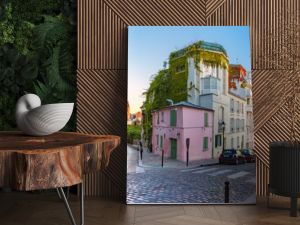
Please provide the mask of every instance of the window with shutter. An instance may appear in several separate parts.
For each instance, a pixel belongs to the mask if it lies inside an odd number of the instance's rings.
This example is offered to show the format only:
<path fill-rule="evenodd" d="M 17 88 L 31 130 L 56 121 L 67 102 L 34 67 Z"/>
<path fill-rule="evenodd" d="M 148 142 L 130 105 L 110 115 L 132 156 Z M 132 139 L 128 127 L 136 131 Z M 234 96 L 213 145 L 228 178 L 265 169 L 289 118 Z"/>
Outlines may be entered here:
<path fill-rule="evenodd" d="M 230 121 L 230 129 L 232 133 L 233 133 L 235 129 L 234 128 L 234 118 L 231 118 Z"/>
<path fill-rule="evenodd" d="M 170 113 L 171 114 L 170 117 L 170 126 L 176 126 L 177 124 L 177 111 L 175 110 L 171 110 Z"/>
<path fill-rule="evenodd" d="M 234 100 L 232 99 L 230 99 L 230 112 L 233 113 L 234 113 Z"/>
<path fill-rule="evenodd" d="M 208 127 L 208 114 L 206 111 L 204 114 L 204 126 L 207 127 Z"/>
<path fill-rule="evenodd" d="M 207 151 L 208 149 L 208 137 L 204 137 L 203 140 L 203 151 Z"/>

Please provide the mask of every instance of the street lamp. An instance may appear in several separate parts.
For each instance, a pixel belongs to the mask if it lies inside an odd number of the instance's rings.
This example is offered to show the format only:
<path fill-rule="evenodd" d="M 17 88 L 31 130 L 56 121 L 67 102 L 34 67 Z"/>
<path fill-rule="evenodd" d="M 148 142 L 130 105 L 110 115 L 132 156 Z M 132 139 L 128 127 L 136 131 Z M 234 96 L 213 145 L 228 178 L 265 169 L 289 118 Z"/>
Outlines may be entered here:
<path fill-rule="evenodd" d="M 187 158 L 186 161 L 186 165 L 188 168 L 189 160 L 189 150 L 190 142 L 190 138 L 186 138 L 186 149 L 187 147 L 186 158 Z"/>
<path fill-rule="evenodd" d="M 174 103 L 173 100 L 169 99 L 168 99 L 165 100 L 170 103 L 170 104 L 172 107 Z"/>
<path fill-rule="evenodd" d="M 223 135 L 222 145 L 223 147 L 222 152 L 223 154 L 225 149 L 225 145 L 224 141 L 225 137 L 224 138 L 225 134 L 224 136 L 225 130 L 225 122 L 223 121 L 221 125 L 222 127 Z"/>
<path fill-rule="evenodd" d="M 144 103 L 142 103 L 144 104 L 140 107 L 142 116 L 141 121 L 141 126 L 142 124 L 141 128 L 142 126 L 141 133 L 141 139 L 144 144 L 145 142 L 145 135 L 144 131 L 145 131 L 143 127 L 144 124 L 145 126 L 145 118 L 146 114 L 145 116 L 146 109 Z"/>

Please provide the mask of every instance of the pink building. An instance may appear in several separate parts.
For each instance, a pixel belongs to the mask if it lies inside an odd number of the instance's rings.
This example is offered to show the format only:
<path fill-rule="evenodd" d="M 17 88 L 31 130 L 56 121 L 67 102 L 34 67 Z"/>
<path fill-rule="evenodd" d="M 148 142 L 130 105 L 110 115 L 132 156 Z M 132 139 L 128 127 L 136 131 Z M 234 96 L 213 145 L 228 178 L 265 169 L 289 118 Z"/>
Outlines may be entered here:
<path fill-rule="evenodd" d="M 186 154 L 187 150 L 186 145 L 186 139 L 190 138 L 189 157 L 189 161 L 193 161 L 203 159 L 208 159 L 212 158 L 212 148 L 213 126 L 213 115 L 214 111 L 210 109 L 201 107 L 187 102 L 180 102 L 170 106 L 152 112 L 152 149 L 155 154 L 161 154 L 161 150 L 164 149 L 165 157 L 171 157 L 171 158 L 186 162 Z"/>

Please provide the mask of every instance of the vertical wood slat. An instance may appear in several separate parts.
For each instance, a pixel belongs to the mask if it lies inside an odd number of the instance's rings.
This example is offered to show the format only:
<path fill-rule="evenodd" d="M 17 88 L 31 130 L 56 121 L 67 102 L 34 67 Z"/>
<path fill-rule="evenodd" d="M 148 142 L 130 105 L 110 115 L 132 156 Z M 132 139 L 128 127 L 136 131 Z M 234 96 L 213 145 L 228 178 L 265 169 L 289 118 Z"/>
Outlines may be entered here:
<path fill-rule="evenodd" d="M 296 0 L 268 0 L 264 1 L 256 0 L 193 0 L 189 1 L 171 0 L 136 1 L 130 0 L 78 0 L 78 53 L 77 57 L 78 65 L 78 99 L 77 126 L 79 132 L 102 134 L 112 133 L 121 135 L 124 142 L 119 151 L 113 154 L 112 163 L 106 172 L 91 175 L 85 179 L 88 195 L 112 196 L 124 200 L 126 193 L 126 111 L 127 99 L 126 95 L 127 81 L 127 26 L 132 25 L 250 25 L 251 61 L 253 72 L 255 137 L 256 151 L 258 156 L 257 167 L 257 195 L 265 195 L 268 181 L 268 143 L 272 140 L 283 140 L 288 138 L 290 122 L 287 118 L 285 125 L 281 122 L 283 117 L 287 117 L 287 111 L 283 103 L 260 107 L 260 103 L 268 100 L 268 95 L 276 95 L 266 91 L 267 86 L 264 80 L 272 78 L 275 69 L 269 64 L 261 60 L 262 55 L 269 55 L 273 49 L 279 48 L 277 42 L 269 42 L 264 39 L 268 29 L 276 33 L 281 32 L 280 19 L 276 14 L 281 12 L 285 21 L 292 20 L 286 12 L 288 8 L 297 14 L 297 22 L 300 23 L 300 3 Z M 278 93 L 282 90 L 279 83 L 283 81 L 278 80 Z M 118 90 L 122 94 L 118 95 L 114 89 Z M 280 38 L 279 42 L 284 42 Z M 296 131 L 300 136 L 300 131 Z"/>
<path fill-rule="evenodd" d="M 126 126 L 127 92 L 127 24 L 124 23 L 129 19 L 128 15 L 131 15 L 132 25 L 137 25 L 143 23 L 146 25 L 162 23 L 161 25 L 187 24 L 201 25 L 205 24 L 205 1 L 192 0 L 190 4 L 180 1 L 149 1 L 149 3 L 132 1 L 128 4 L 122 1 L 86 0 L 78 0 L 78 27 L 77 84 L 78 88 L 77 105 L 77 129 L 79 132 L 96 134 L 106 134 L 110 133 L 120 135 L 123 139 L 120 147 L 112 154 L 109 166 L 103 173 L 91 174 L 85 177 L 86 194 L 89 196 L 99 195 L 105 197 L 116 198 L 125 202 L 126 192 Z M 112 4 L 117 4 L 120 9 L 112 8 Z M 173 11 L 178 13 L 176 19 Z M 127 15 L 121 18 L 120 14 Z"/>
<path fill-rule="evenodd" d="M 127 25 L 105 4 L 103 0 L 78 0 L 78 40 L 77 69 L 109 69 L 116 70 L 120 69 L 127 70 L 127 35 L 123 34 L 127 32 Z"/>
<path fill-rule="evenodd" d="M 285 22 L 291 21 L 291 16 L 288 11 L 292 11 L 292 14 L 296 14 L 298 23 L 300 18 L 299 1 L 293 0 L 268 0 L 264 1 L 256 0 L 227 0 L 217 6 L 212 3 L 220 2 L 216 0 L 209 0 L 209 5 L 213 5 L 214 9 L 207 12 L 207 25 L 249 25 L 251 33 L 251 60 L 253 79 L 253 92 L 254 114 L 255 136 L 255 150 L 258 157 L 257 170 L 257 195 L 266 195 L 268 180 L 268 162 L 269 158 L 268 151 L 268 146 L 271 141 L 289 140 L 290 129 L 291 123 L 289 115 L 283 101 L 277 103 L 277 95 L 289 91 L 291 87 L 286 88 L 281 85 L 285 77 L 289 75 L 289 71 L 283 71 L 276 76 L 277 72 L 275 66 L 261 59 L 266 55 L 270 55 L 274 50 L 284 51 L 278 47 L 285 41 L 280 34 L 285 29 L 281 25 Z M 272 41 L 267 39 L 268 31 L 272 32 L 274 36 L 278 35 L 281 39 Z M 273 90 L 268 90 L 269 81 L 273 82 Z M 281 59 L 279 54 L 277 61 L 279 64 Z M 296 132 L 300 133 L 299 128 Z"/>
<path fill-rule="evenodd" d="M 121 136 L 122 138 L 121 146 L 112 153 L 109 166 L 103 173 L 97 173 L 88 175 L 85 179 L 86 189 L 86 194 L 89 196 L 95 196 L 100 195 L 104 197 L 116 198 L 124 200 L 126 195 L 126 127 L 127 85 L 123 85 L 127 83 L 127 72 L 123 70 L 78 70 L 77 87 L 78 85 L 77 111 L 81 113 L 77 113 L 77 128 L 79 132 L 94 134 L 113 134 Z M 100 98 L 98 96 L 106 96 Z"/>
<path fill-rule="evenodd" d="M 256 192 L 258 196 L 266 196 L 267 192 L 267 188 L 266 188 L 268 184 L 269 180 L 269 169 L 259 158 L 256 162 Z"/>
<path fill-rule="evenodd" d="M 190 25 L 205 25 L 206 23 L 205 14 L 206 0 L 191 0 L 187 1 L 175 0 L 156 0 L 150 1 L 120 0 L 104 0 L 105 4 L 107 4 L 127 25 L 134 26 L 166 26 L 170 25 L 172 26 L 179 25 L 177 26 Z"/>
<path fill-rule="evenodd" d="M 296 15 L 296 18 L 299 18 L 300 13 L 299 8 L 300 3 L 296 0 L 268 0 L 264 1 L 258 0 L 227 0 L 207 16 L 207 25 L 218 26 L 225 26 L 223 25 L 234 26 L 246 25 L 250 26 L 251 34 L 251 61 L 252 69 L 266 69 L 270 70 L 274 68 L 264 60 L 262 60 L 263 56 L 269 55 L 271 51 L 278 48 L 279 44 L 285 42 L 281 38 L 278 43 L 267 40 L 265 39 L 269 31 L 276 35 L 283 31 L 284 27 L 280 27 L 280 25 L 283 21 L 287 22 L 291 21 L 291 16 L 286 12 L 289 10 Z M 278 62 L 280 62 L 280 54 L 278 57 Z M 210 0 L 209 2 L 218 2 L 216 1 Z"/>

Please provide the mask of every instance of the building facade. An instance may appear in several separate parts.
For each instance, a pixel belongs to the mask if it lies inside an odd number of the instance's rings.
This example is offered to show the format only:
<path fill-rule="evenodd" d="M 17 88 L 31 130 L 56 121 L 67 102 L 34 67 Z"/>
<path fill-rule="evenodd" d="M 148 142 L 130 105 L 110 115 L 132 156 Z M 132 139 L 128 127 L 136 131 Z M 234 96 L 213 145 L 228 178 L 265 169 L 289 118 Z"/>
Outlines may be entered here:
<path fill-rule="evenodd" d="M 229 75 L 228 73 L 229 81 L 230 107 L 230 128 L 231 132 L 228 140 L 227 147 L 238 149 L 248 148 L 250 140 L 253 136 L 247 126 L 253 123 L 253 120 L 249 121 L 249 101 L 252 101 L 251 88 L 251 78 L 247 77 L 247 73 L 243 66 L 239 64 L 230 64 L 229 67 Z M 252 108 L 251 113 L 252 115 Z"/>
<path fill-rule="evenodd" d="M 207 43 L 208 47 L 202 50 L 206 53 L 201 56 L 199 61 L 195 63 L 195 59 L 191 57 L 188 60 L 188 101 L 194 104 L 214 110 L 213 129 L 213 152 L 212 154 L 213 158 L 218 158 L 223 149 L 223 142 L 226 138 L 229 129 L 228 127 L 229 121 L 228 86 L 228 66 L 229 64 L 226 51 L 223 47 L 217 44 Z M 210 63 L 210 53 L 216 58 L 219 57 L 219 63 Z M 224 139 L 223 138 L 223 125 L 224 127 Z M 189 88 L 193 86 L 196 88 Z"/>
<path fill-rule="evenodd" d="M 240 148 L 246 146 L 246 114 L 245 107 L 246 103 L 245 92 L 245 76 L 246 72 L 242 65 L 231 65 L 227 56 L 226 50 L 219 44 L 202 42 L 198 45 L 193 45 L 187 48 L 187 53 L 183 55 L 184 48 L 176 52 L 175 57 L 169 66 L 177 65 L 176 71 L 180 74 L 187 74 L 187 80 L 186 84 L 187 92 L 187 101 L 196 105 L 214 110 L 213 127 L 213 145 L 212 154 L 213 158 L 218 158 L 224 148 Z M 186 66 L 180 66 L 181 61 L 186 61 Z M 233 100 L 234 111 L 232 111 L 231 105 Z M 177 64 L 173 61 L 178 62 Z"/>
<path fill-rule="evenodd" d="M 160 103 L 164 105 L 166 99 L 170 99 L 174 102 L 183 102 L 205 109 L 209 109 L 213 111 L 211 134 L 211 157 L 217 159 L 221 154 L 223 149 L 230 148 L 244 148 L 253 145 L 251 133 L 253 130 L 253 124 L 250 128 L 252 121 L 246 121 L 252 117 L 248 102 L 252 102 L 251 87 L 247 81 L 246 76 L 246 71 L 242 65 L 238 64 L 229 64 L 229 61 L 226 50 L 219 44 L 202 41 L 197 42 L 177 51 L 171 53 L 169 57 L 169 68 L 160 71 L 155 78 L 156 82 L 160 81 L 162 85 L 152 85 L 147 92 L 148 105 Z M 179 140 L 177 134 L 181 134 L 179 126 L 170 130 L 165 130 L 162 124 L 155 124 L 158 114 L 152 113 L 153 119 L 152 140 L 154 152 L 158 152 L 160 148 L 170 150 L 172 144 L 168 141 L 164 142 L 165 132 L 171 132 L 172 136 L 167 136 L 167 140 L 177 138 L 181 145 L 183 140 Z M 182 161 L 185 156 L 183 155 L 178 158 Z M 159 105 L 155 105 L 155 107 L 160 109 Z M 163 142 L 160 141 L 161 135 Z M 171 155 L 170 151 L 167 155 Z"/>
<path fill-rule="evenodd" d="M 157 110 L 152 113 L 152 151 L 156 154 L 162 154 L 162 149 L 164 152 L 164 156 L 179 160 L 180 161 L 186 162 L 187 158 L 187 151 L 186 140 L 190 139 L 189 154 L 189 161 L 192 161 L 212 158 L 213 136 L 212 138 L 213 120 L 214 110 L 204 108 L 187 102 L 180 102 L 173 105 Z"/>
<path fill-rule="evenodd" d="M 251 149 L 251 151 L 254 147 L 254 128 L 253 111 L 253 107 L 252 92 L 251 87 L 252 89 L 252 76 L 250 72 L 247 75 L 247 83 L 249 84 L 249 88 L 247 89 L 246 96 L 246 148 Z"/>
<path fill-rule="evenodd" d="M 246 134 L 246 99 L 239 96 L 231 93 L 229 91 L 229 98 L 230 96 L 229 103 L 230 107 L 229 120 L 229 130 L 226 136 L 226 139 L 225 144 L 226 148 L 241 149 L 245 148 L 247 139 Z"/>

